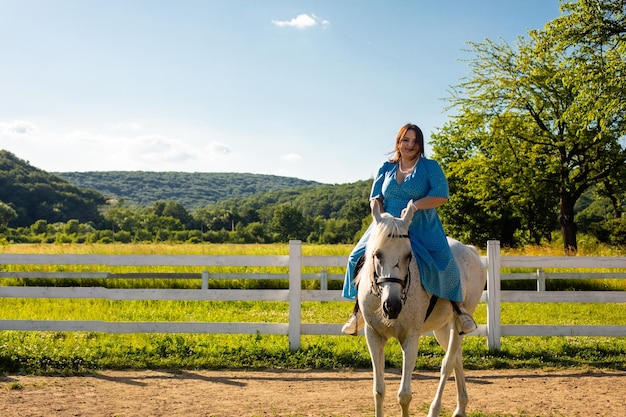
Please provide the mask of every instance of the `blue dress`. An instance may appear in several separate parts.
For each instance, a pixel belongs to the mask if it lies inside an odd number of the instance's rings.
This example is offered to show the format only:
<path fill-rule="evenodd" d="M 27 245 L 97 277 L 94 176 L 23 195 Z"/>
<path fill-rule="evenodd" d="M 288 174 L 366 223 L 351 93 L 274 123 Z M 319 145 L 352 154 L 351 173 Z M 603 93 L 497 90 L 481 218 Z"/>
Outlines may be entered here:
<path fill-rule="evenodd" d="M 436 208 L 416 211 L 409 228 L 409 235 L 412 249 L 417 261 L 423 285 L 427 291 L 441 298 L 459 302 L 463 301 L 459 270 L 450 250 L 442 224 Z M 410 200 L 418 200 L 426 196 L 449 197 L 449 193 L 447 180 L 439 164 L 435 161 L 420 156 L 413 172 L 407 176 L 401 184 L 397 184 L 396 175 L 398 163 L 385 162 L 379 170 L 372 187 L 370 199 L 382 199 L 384 211 L 399 217 Z M 355 266 L 358 260 L 365 252 L 365 247 L 373 225 L 370 225 L 349 256 L 343 289 L 343 297 L 353 299 L 358 294 L 353 282 Z"/>

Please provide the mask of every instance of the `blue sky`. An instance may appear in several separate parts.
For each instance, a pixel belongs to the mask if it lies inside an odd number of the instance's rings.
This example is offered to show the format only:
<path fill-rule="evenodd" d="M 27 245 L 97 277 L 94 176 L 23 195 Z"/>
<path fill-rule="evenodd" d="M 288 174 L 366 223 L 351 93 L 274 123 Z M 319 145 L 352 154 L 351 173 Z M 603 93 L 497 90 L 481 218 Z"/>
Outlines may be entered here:
<path fill-rule="evenodd" d="M 279 0 L 0 0 L 0 149 L 6 149 L 35 167 L 54 172 L 123 170 L 250 173 L 281 175 L 335 184 L 369 179 L 391 151 L 397 129 L 408 121 L 420 125 L 428 137 L 446 122 L 445 110 L 449 87 L 458 83 L 467 72 L 467 41 L 503 40 L 511 44 L 530 29 L 539 28 L 560 15 L 558 0 L 358 0 L 283 1 Z"/>

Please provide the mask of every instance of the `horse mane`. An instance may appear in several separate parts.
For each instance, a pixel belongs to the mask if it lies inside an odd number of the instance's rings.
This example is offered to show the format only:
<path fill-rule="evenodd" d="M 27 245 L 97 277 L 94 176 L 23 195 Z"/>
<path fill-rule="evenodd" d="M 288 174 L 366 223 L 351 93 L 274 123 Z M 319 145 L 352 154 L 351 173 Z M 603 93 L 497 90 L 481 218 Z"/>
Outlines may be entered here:
<path fill-rule="evenodd" d="M 376 222 L 370 233 L 366 246 L 365 259 L 362 269 L 358 275 L 354 279 L 354 283 L 357 288 L 361 276 L 371 276 L 373 271 L 372 255 L 376 248 L 386 245 L 393 237 L 406 234 L 406 231 L 401 230 L 400 221 L 389 213 L 382 212 L 380 221 Z"/>
<path fill-rule="evenodd" d="M 370 234 L 366 248 L 366 252 L 370 253 L 378 247 L 383 246 L 390 240 L 395 237 L 406 234 L 406 231 L 401 229 L 401 221 L 390 214 L 385 212 L 386 213 L 381 213 L 381 217 L 380 221 L 376 223 Z"/>

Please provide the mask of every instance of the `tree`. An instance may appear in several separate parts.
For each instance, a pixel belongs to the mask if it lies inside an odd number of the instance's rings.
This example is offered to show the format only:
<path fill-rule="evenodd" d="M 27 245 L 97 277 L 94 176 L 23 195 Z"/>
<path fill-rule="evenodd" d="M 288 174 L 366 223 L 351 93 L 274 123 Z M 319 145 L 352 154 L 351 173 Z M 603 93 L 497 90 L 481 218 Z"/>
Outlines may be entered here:
<path fill-rule="evenodd" d="M 12 226 L 28 226 L 38 220 L 45 220 L 51 223 L 64 222 L 70 219 L 77 219 L 82 222 L 98 222 L 102 220 L 98 210 L 100 205 L 105 201 L 103 196 L 94 190 L 79 189 L 58 177 L 36 168 L 7 151 L 0 149 L 0 199 L 11 206 L 18 216 L 12 222 Z"/>
<path fill-rule="evenodd" d="M 515 49 L 504 42 L 471 43 L 470 75 L 454 88 L 449 101 L 459 111 L 434 138 L 435 158 L 439 159 L 451 178 L 451 188 L 464 189 L 469 204 L 482 210 L 491 219 L 501 219 L 500 225 L 518 223 L 535 242 L 551 228 L 551 219 L 558 218 L 566 254 L 574 254 L 577 248 L 574 205 L 583 193 L 594 185 L 617 177 L 626 160 L 626 153 L 620 139 L 624 135 L 623 99 L 617 104 L 609 95 L 614 88 L 609 78 L 620 77 L 619 71 L 591 77 L 585 74 L 589 67 L 615 71 L 619 66 L 602 66 L 599 55 L 585 54 L 586 59 L 596 60 L 582 67 L 580 57 L 567 48 L 563 48 L 549 25 L 546 30 L 529 31 L 529 38 L 518 38 Z M 615 50 L 619 50 L 623 61 L 626 50 L 616 40 Z M 591 104 L 603 102 L 602 111 Z M 595 13 L 593 9 L 585 9 L 585 13 Z M 613 3 L 597 1 L 593 3 Z"/>
<path fill-rule="evenodd" d="M 368 201 L 364 199 L 365 200 L 349 200 L 344 208 L 346 225 L 346 236 L 342 236 L 342 241 L 347 241 L 349 242 L 353 240 L 357 241 L 360 237 L 363 223 L 364 220 L 369 220 L 370 212 Z"/>
<path fill-rule="evenodd" d="M 48 228 L 48 222 L 45 220 L 38 220 L 30 227 L 33 233 L 38 234 L 43 234 L 47 232 Z"/>
<path fill-rule="evenodd" d="M 626 110 L 626 54 L 626 0 L 580 0 L 562 2 L 562 9 L 568 13 L 546 24 L 546 30 L 558 50 L 567 52 L 580 70 L 568 82 L 580 91 L 579 97 L 584 108 L 588 110 L 588 118 L 602 124 L 603 129 L 614 130 L 622 139 L 620 146 L 624 147 L 624 117 Z M 622 215 L 626 186 L 626 164 L 617 162 L 612 174 L 599 183 L 596 191 L 598 195 L 608 197 L 613 205 L 614 216 L 618 219 Z"/>
<path fill-rule="evenodd" d="M 183 205 L 177 202 L 171 201 L 167 201 L 164 206 L 163 209 L 159 215 L 165 217 L 172 217 L 180 221 L 181 224 L 185 226 L 186 229 L 192 229 L 194 221 L 192 216 L 188 212 Z"/>
<path fill-rule="evenodd" d="M 0 201 L 0 231 L 5 230 L 10 222 L 17 218 L 17 214 L 15 210 L 4 202 Z"/>
<path fill-rule="evenodd" d="M 286 241 L 294 239 L 301 240 L 306 240 L 308 233 L 308 231 L 305 226 L 305 219 L 301 212 L 290 204 L 286 203 L 279 206 L 275 209 L 271 225 L 271 231 L 277 235 L 277 240 L 282 241 Z"/>

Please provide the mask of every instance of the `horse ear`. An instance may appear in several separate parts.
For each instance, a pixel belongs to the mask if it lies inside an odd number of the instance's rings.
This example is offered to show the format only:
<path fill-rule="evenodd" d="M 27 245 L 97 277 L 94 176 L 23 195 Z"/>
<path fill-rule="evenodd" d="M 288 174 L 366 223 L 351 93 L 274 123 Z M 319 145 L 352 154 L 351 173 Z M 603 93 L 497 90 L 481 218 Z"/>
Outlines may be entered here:
<path fill-rule="evenodd" d="M 401 219 L 405 225 L 408 230 L 408 226 L 409 227 L 416 209 L 413 203 L 413 200 L 410 200 L 407 205 L 406 209 L 404 210 L 404 214 Z"/>
<path fill-rule="evenodd" d="M 379 223 L 380 222 L 382 218 L 380 208 L 380 206 L 378 202 L 377 201 L 374 205 L 373 203 L 372 212 L 372 216 L 374 220 L 375 223 Z"/>

